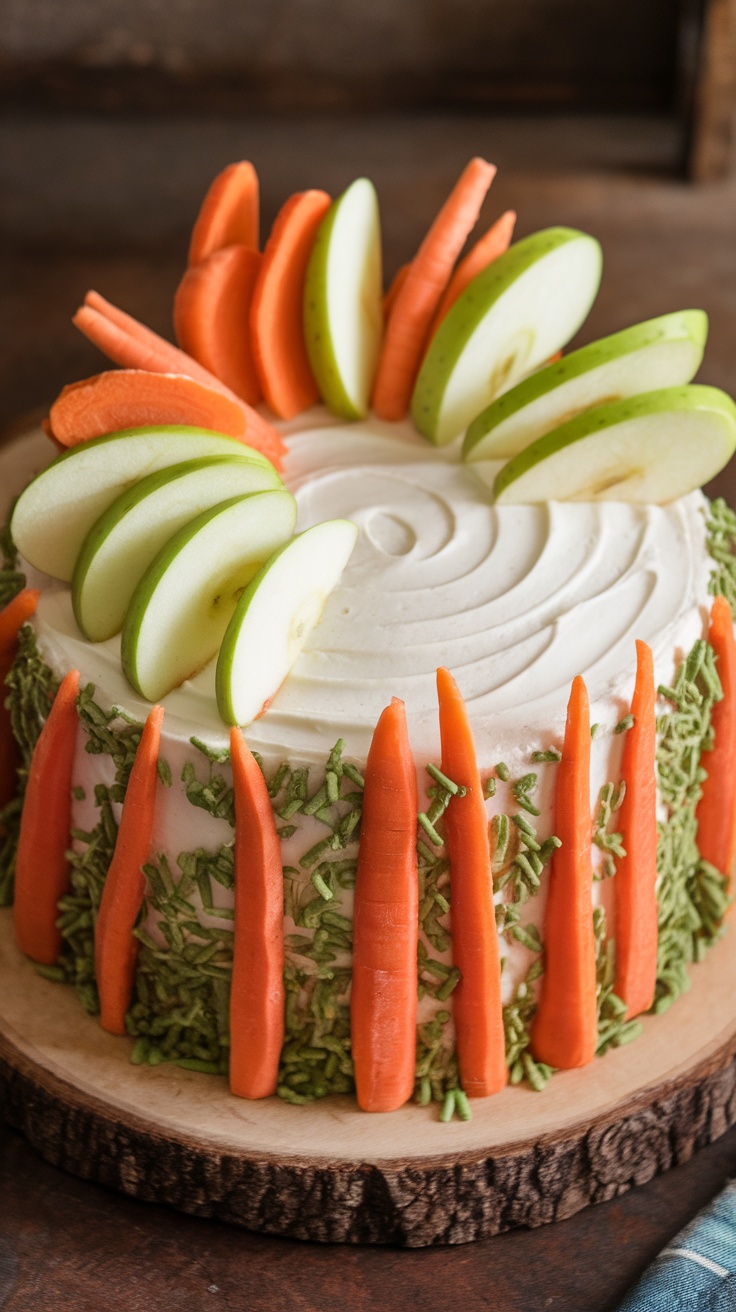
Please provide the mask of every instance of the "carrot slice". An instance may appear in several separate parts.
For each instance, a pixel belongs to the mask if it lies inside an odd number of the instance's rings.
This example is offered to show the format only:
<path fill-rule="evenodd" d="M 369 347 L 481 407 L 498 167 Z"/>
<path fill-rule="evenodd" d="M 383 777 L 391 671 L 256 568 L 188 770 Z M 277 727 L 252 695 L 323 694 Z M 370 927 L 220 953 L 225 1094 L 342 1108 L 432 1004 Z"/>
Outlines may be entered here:
<path fill-rule="evenodd" d="M 164 708 L 156 704 L 148 714 L 129 776 L 114 852 L 103 888 L 95 929 L 95 964 L 100 1003 L 100 1018 L 103 1029 L 116 1034 L 126 1034 L 125 1016 L 130 1004 L 139 945 L 133 931 L 144 900 L 145 878 L 142 868 L 149 858 L 155 812 L 158 756 Z"/>
<path fill-rule="evenodd" d="M 141 370 L 119 370 L 106 372 L 65 386 L 50 410 L 49 418 L 54 436 L 66 446 L 72 446 L 88 439 L 127 428 L 147 425 L 176 424 L 198 425 L 235 437 L 244 438 L 245 417 L 241 408 L 224 395 L 190 378 L 179 375 L 151 373 Z"/>
<path fill-rule="evenodd" d="M 556 1068 L 580 1067 L 594 1058 L 597 1042 L 596 966 L 592 908 L 591 818 L 590 799 L 590 722 L 587 690 L 581 676 L 575 676 L 570 695 L 562 757 L 557 771 L 555 829 L 562 845 L 552 857 L 544 925 L 545 965 L 538 1008 L 532 1026 L 532 1048 L 536 1059 Z"/>
<path fill-rule="evenodd" d="M 425 237 L 397 294 L 387 325 L 373 388 L 373 406 L 378 416 L 384 420 L 397 421 L 405 417 L 431 323 L 456 260 L 477 218 L 484 199 L 496 171 L 494 166 L 479 158 L 473 158 L 466 167 Z"/>
<path fill-rule="evenodd" d="M 658 916 L 656 892 L 657 864 L 656 724 L 654 668 L 652 651 L 646 643 L 637 640 L 637 673 L 631 707 L 634 723 L 626 733 L 621 773 L 627 787 L 617 822 L 626 856 L 617 860 L 615 884 L 616 902 L 616 949 L 615 992 L 627 1005 L 627 1017 L 631 1018 L 650 1009 L 654 1000 L 657 968 Z"/>
<path fill-rule="evenodd" d="M 310 367 L 303 333 L 303 301 L 306 270 L 318 228 L 330 204 L 330 198 L 324 191 L 310 190 L 290 197 L 280 211 L 264 249 L 262 266 L 255 289 L 250 312 L 250 327 L 255 360 L 265 399 L 273 411 L 286 420 L 319 401 L 319 392 Z"/>
<path fill-rule="evenodd" d="M 394 698 L 381 714 L 373 735 L 366 764 L 361 831 L 353 915 L 353 958 L 351 996 L 351 1035 L 358 1105 L 365 1111 L 377 1112 L 397 1110 L 411 1097 L 414 1088 L 416 1055 L 418 896 L 416 836 L 418 806 L 416 769 L 409 742 L 403 701 Z"/>
<path fill-rule="evenodd" d="M 410 266 L 409 261 L 398 268 L 390 285 L 384 295 L 383 300 L 383 309 L 384 319 L 387 320 L 391 313 L 400 289 L 403 285 L 408 274 Z"/>
<path fill-rule="evenodd" d="M 502 1015 L 500 958 L 494 910 L 491 862 L 487 817 L 473 739 L 466 708 L 455 681 L 447 669 L 437 669 L 442 766 L 443 773 L 467 790 L 464 796 L 453 796 L 446 811 L 446 846 L 450 861 L 452 956 L 462 976 L 452 995 L 458 1058 L 463 1089 L 469 1097 L 484 1097 L 499 1091 L 507 1082 L 504 1031 Z"/>
<path fill-rule="evenodd" d="M 216 251 L 201 263 L 187 269 L 177 289 L 174 301 L 174 323 L 177 338 L 184 351 L 210 371 L 231 390 L 250 404 L 256 404 L 261 398 L 261 390 L 255 366 L 248 327 L 248 315 L 262 257 L 256 249 L 242 245 L 234 245 Z"/>
<path fill-rule="evenodd" d="M 73 319 L 76 326 L 115 363 L 126 369 L 136 369 L 154 373 L 183 375 L 200 382 L 225 395 L 243 410 L 247 432 L 247 444 L 261 451 L 278 466 L 285 451 L 282 439 L 273 425 L 211 373 L 190 356 L 107 301 L 96 292 L 90 290 L 85 297 L 85 306 L 79 309 Z"/>
<path fill-rule="evenodd" d="M 511 242 L 517 215 L 514 211 L 507 211 L 492 225 L 457 266 L 448 283 L 435 314 L 429 335 L 430 339 L 449 310 L 472 280 L 494 260 L 508 249 Z"/>
<path fill-rule="evenodd" d="M 708 637 L 717 657 L 717 669 L 723 692 L 723 699 L 715 704 L 712 711 L 713 749 L 703 754 L 701 763 L 708 774 L 702 785 L 702 795 L 697 807 L 696 816 L 698 824 L 697 843 L 702 857 L 731 880 L 736 853 L 736 642 L 734 638 L 733 621 L 729 603 L 724 597 L 718 595 L 713 602 Z"/>
<path fill-rule="evenodd" d="M 16 860 L 14 915 L 15 933 L 19 948 L 35 961 L 49 966 L 58 961 L 63 939 L 57 926 L 59 900 L 71 887 L 70 866 L 66 855 L 71 842 L 72 776 L 77 741 L 78 719 L 76 705 L 79 688 L 79 672 L 71 669 L 62 680 L 33 752 L 24 798 Z"/>
<path fill-rule="evenodd" d="M 250 162 L 242 161 L 228 166 L 215 177 L 206 194 L 192 232 L 188 260 L 190 266 L 201 263 L 217 250 L 236 244 L 242 244 L 257 249 L 259 222 L 259 185 L 255 168 Z"/>
<path fill-rule="evenodd" d="M 5 705 L 6 696 L 5 681 L 16 655 L 18 631 L 35 611 L 40 594 L 38 590 L 24 589 L 0 611 L 0 809 L 4 808 L 16 795 L 18 790 L 17 769 L 20 763 L 19 749 L 13 733 L 10 712 Z"/>
<path fill-rule="evenodd" d="M 235 895 L 234 954 L 230 1009 L 230 1089 L 237 1096 L 254 1099 L 269 1096 L 276 1091 L 280 1054 L 283 1043 L 285 995 L 283 980 L 284 958 L 283 920 L 284 902 L 281 847 L 270 798 L 262 772 L 248 748 L 240 728 L 231 729 L 230 745 L 235 807 Z"/>

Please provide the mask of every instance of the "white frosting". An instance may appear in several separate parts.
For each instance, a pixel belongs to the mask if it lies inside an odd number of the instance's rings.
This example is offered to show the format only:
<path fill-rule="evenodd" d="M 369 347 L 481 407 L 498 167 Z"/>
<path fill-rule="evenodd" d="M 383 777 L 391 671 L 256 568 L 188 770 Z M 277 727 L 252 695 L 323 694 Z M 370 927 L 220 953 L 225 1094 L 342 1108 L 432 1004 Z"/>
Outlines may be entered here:
<path fill-rule="evenodd" d="M 349 755 L 364 759 L 378 715 L 393 695 L 405 699 L 413 751 L 420 762 L 439 755 L 435 671 L 440 664 L 452 669 L 469 707 L 481 763 L 528 761 L 529 750 L 561 741 L 570 682 L 577 673 L 585 675 L 594 718 L 611 727 L 626 709 L 633 685 L 636 637 L 653 646 L 658 682 L 670 681 L 675 657 L 703 633 L 710 562 L 706 551 L 702 493 L 696 493 L 664 507 L 610 502 L 493 507 L 488 489 L 453 449 L 434 449 L 407 425 L 386 425 L 374 419 L 347 425 L 320 411 L 287 426 L 286 482 L 298 500 L 300 530 L 333 516 L 351 518 L 361 529 L 355 551 L 319 623 L 267 713 L 249 729 L 249 743 L 268 754 L 322 760 L 338 736 L 346 737 Z M 42 646 L 61 667 L 76 666 L 107 700 L 142 716 L 146 705 L 129 688 L 119 666 L 119 638 L 94 646 L 83 639 L 72 616 L 69 587 L 56 583 L 45 588 L 37 616 Z M 221 743 L 227 738 L 214 701 L 214 663 L 165 699 L 167 736 L 187 741 L 193 732 Z"/>

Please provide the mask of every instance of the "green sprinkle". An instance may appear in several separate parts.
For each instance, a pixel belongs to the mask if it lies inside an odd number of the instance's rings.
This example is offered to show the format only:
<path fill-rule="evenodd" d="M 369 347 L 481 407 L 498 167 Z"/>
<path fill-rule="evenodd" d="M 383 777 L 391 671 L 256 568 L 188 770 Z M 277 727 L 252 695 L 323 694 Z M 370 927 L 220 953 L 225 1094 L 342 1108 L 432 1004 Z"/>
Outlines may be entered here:
<path fill-rule="evenodd" d="M 443 846 L 443 839 L 437 832 L 429 818 L 425 812 L 420 812 L 418 816 L 418 820 L 431 842 L 437 847 Z"/>
<path fill-rule="evenodd" d="M 596 739 L 602 731 L 602 726 L 598 723 L 593 723 L 590 729 L 590 733 L 591 739 Z"/>
<path fill-rule="evenodd" d="M 455 1113 L 457 1090 L 451 1088 L 445 1095 L 442 1107 L 439 1116 L 440 1122 L 447 1123 L 451 1121 Z"/>
<path fill-rule="evenodd" d="M 635 724 L 635 718 L 633 714 L 628 714 L 617 723 L 614 729 L 615 734 L 619 735 L 628 731 Z"/>
<path fill-rule="evenodd" d="M 72 795 L 75 800 L 82 801 L 86 799 L 86 790 L 81 785 L 77 785 L 72 788 Z"/>
<path fill-rule="evenodd" d="M 467 1095 L 461 1088 L 455 1089 L 455 1110 L 458 1116 L 461 1121 L 468 1121 L 472 1119 L 472 1113 Z"/>
<path fill-rule="evenodd" d="M 460 792 L 460 786 L 445 775 L 437 766 L 430 762 L 426 767 L 427 772 L 441 787 L 454 796 Z"/>
<path fill-rule="evenodd" d="M 495 796 L 496 790 L 496 779 L 491 776 L 487 776 L 483 783 L 483 795 L 485 799 L 489 799 Z"/>
<path fill-rule="evenodd" d="M 536 751 L 532 753 L 532 760 L 539 763 L 559 763 L 561 760 L 561 753 L 556 747 L 541 751 Z"/>
<path fill-rule="evenodd" d="M 335 895 L 319 872 L 314 872 L 311 877 L 311 881 L 315 889 L 325 901 L 331 901 Z"/>
<path fill-rule="evenodd" d="M 510 771 L 505 762 L 500 762 L 496 764 L 495 769 L 496 774 L 502 782 L 508 782 L 510 778 Z"/>

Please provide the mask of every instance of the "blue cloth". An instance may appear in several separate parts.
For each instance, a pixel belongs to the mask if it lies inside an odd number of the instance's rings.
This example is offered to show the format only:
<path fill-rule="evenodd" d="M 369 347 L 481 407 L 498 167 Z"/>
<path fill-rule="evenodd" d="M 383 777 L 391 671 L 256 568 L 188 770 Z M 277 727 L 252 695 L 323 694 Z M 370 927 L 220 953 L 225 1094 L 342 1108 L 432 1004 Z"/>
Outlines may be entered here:
<path fill-rule="evenodd" d="M 736 1180 L 734 1180 L 673 1239 L 647 1270 L 641 1280 L 627 1295 L 617 1312 L 736 1312 Z"/>

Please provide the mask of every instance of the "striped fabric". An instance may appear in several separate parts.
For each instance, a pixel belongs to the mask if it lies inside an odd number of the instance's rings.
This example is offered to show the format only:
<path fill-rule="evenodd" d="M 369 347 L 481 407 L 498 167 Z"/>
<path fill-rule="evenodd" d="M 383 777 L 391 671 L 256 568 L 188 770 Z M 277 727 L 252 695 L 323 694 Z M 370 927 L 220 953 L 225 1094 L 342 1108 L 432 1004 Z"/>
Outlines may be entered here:
<path fill-rule="evenodd" d="M 629 1292 L 617 1312 L 736 1312 L 736 1181 L 732 1181 L 671 1243 L 654 1261 L 635 1288 Z"/>

